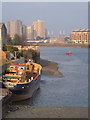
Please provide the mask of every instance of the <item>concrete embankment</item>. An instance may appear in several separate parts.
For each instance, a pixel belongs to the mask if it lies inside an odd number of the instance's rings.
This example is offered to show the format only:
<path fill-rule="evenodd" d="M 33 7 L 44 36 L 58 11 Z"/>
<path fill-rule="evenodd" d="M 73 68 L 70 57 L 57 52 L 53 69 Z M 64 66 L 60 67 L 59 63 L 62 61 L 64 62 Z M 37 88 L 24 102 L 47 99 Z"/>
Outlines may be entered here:
<path fill-rule="evenodd" d="M 46 60 L 40 59 L 40 63 L 43 68 L 42 69 L 42 74 L 45 75 L 52 75 L 60 77 L 63 77 L 63 74 L 62 73 L 58 71 L 58 64 L 55 62 Z"/>
<path fill-rule="evenodd" d="M 14 105 L 14 110 L 13 108 L 10 112 L 9 110 L 8 113 L 5 118 L 88 118 L 88 107 L 49 107 L 51 106 L 46 107 L 42 107 L 28 106 L 20 105 L 22 106 L 15 106 Z M 17 108 L 15 110 L 15 107 Z"/>
<path fill-rule="evenodd" d="M 79 48 L 90 48 L 90 45 L 84 44 L 80 44 L 66 43 L 32 43 L 32 45 L 40 46 L 45 47 L 66 47 Z"/>

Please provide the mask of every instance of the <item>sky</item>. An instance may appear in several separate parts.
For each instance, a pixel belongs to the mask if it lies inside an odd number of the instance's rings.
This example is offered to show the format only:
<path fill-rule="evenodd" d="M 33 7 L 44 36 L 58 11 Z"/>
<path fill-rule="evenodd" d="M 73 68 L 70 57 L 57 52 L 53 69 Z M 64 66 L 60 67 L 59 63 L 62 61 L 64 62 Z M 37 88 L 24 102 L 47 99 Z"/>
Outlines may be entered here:
<path fill-rule="evenodd" d="M 28 2 L 26 1 L 31 2 L 89 2 L 89 0 L 0 0 L 3 2 Z"/>
<path fill-rule="evenodd" d="M 71 31 L 72 31 L 79 28 L 83 29 L 88 27 L 88 2 L 2 2 L 2 21 L 6 23 L 6 25 L 8 21 L 19 19 L 23 22 L 24 25 L 31 25 L 33 21 L 39 20 L 43 20 L 45 23 L 46 28 L 51 32 L 53 31 L 54 35 L 58 35 L 60 30 L 64 31 L 67 34 L 65 35 L 69 35 Z"/>

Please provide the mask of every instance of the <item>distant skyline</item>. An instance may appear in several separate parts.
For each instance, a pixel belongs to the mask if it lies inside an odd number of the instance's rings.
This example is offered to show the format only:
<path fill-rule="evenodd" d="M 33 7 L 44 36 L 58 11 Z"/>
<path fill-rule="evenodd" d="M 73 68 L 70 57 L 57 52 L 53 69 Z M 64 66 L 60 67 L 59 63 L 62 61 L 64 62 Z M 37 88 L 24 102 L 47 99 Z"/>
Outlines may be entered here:
<path fill-rule="evenodd" d="M 60 30 L 64 30 L 66 34 L 67 35 L 68 35 L 74 30 L 79 28 L 83 29 L 84 28 L 88 28 L 88 3 L 86 2 L 3 2 L 2 5 L 2 21 L 6 23 L 6 25 L 8 21 L 10 21 L 20 19 L 23 23 L 25 25 L 31 25 L 33 21 L 39 20 L 43 20 L 45 22 L 46 26 L 47 29 L 52 32 L 53 30 L 54 35 L 59 35 Z"/>

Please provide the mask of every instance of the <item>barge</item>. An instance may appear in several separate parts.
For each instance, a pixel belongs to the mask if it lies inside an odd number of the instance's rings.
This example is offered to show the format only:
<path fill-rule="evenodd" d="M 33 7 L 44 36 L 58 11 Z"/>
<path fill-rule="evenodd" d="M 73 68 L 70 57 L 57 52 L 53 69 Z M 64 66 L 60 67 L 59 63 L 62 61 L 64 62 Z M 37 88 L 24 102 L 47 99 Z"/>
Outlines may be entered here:
<path fill-rule="evenodd" d="M 5 75 L 3 75 L 3 83 L 7 89 L 8 88 L 13 94 L 13 101 L 17 101 L 27 99 L 31 97 L 32 97 L 32 96 L 36 90 L 40 88 L 40 86 L 41 72 L 42 68 L 41 65 L 40 65 L 36 63 L 26 62 L 28 63 L 20 64 L 15 64 L 9 65 L 9 66 Z"/>

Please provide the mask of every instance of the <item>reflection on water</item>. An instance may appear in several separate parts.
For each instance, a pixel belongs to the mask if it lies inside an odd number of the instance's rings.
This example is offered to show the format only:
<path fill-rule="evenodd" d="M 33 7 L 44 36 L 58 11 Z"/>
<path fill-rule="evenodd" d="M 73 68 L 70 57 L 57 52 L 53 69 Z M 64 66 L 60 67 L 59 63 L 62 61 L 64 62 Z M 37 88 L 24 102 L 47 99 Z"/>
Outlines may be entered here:
<path fill-rule="evenodd" d="M 14 103 L 17 104 L 22 104 L 34 106 L 88 106 L 88 50 L 83 48 L 83 49 L 74 48 L 56 47 L 41 47 L 41 58 L 49 60 L 56 61 L 57 62 L 59 67 L 59 71 L 63 73 L 64 77 L 61 78 L 53 76 L 46 76 L 42 75 L 42 77 L 40 85 L 41 86 L 40 89 L 34 97 L 30 99 L 20 102 Z M 65 54 L 68 51 L 72 51 L 73 53 L 72 57 Z"/>

